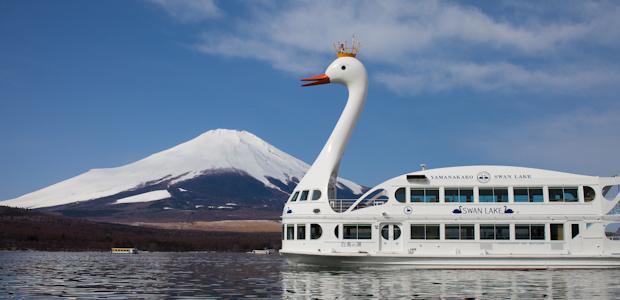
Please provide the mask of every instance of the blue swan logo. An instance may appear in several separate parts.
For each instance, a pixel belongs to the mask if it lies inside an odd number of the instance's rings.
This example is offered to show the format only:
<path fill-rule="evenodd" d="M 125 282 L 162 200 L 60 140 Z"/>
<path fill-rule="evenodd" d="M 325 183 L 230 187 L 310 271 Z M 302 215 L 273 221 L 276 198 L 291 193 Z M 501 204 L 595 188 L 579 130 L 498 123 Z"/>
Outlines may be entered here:
<path fill-rule="evenodd" d="M 508 214 L 512 214 L 514 211 L 506 206 L 504 206 L 504 213 Z"/>
<path fill-rule="evenodd" d="M 459 207 L 453 210 L 452 213 L 457 214 L 461 214 L 462 212 L 462 206 L 459 206 Z"/>
<path fill-rule="evenodd" d="M 292 210 L 291 209 L 287 207 L 287 212 L 285 213 L 290 214 L 292 213 Z"/>

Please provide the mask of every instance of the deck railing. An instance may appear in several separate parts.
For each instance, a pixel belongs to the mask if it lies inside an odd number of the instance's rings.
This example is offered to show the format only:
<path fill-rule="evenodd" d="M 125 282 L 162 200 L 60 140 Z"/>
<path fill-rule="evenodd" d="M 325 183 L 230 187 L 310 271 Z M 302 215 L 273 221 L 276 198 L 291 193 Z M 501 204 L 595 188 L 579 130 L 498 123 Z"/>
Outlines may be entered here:
<path fill-rule="evenodd" d="M 341 213 L 345 211 L 355 203 L 358 199 L 329 199 L 329 202 L 332 209 L 336 212 Z"/>

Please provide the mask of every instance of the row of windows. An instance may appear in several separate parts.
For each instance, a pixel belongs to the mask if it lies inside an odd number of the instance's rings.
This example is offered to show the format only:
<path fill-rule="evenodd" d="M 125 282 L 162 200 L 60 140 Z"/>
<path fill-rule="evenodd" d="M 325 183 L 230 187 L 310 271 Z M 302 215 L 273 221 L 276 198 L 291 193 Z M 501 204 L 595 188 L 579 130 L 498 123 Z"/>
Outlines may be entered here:
<path fill-rule="evenodd" d="M 515 240 L 546 240 L 545 231 L 545 224 L 514 224 L 515 236 Z M 511 229 L 509 224 L 480 224 L 479 240 L 510 240 L 510 233 Z M 444 240 L 475 240 L 475 224 L 445 224 Z M 440 224 L 412 224 L 410 238 L 418 240 L 440 240 Z M 556 224 L 550 224 L 550 240 L 564 240 L 564 224 L 558 223 Z M 579 233 L 579 224 L 571 224 L 571 234 L 572 238 L 576 237 Z"/>
<path fill-rule="evenodd" d="M 284 238 L 287 240 L 306 240 L 306 224 L 288 224 L 283 226 Z M 313 240 L 318 239 L 322 236 L 322 227 L 318 224 L 309 224 L 310 228 L 310 233 L 309 237 Z M 297 235 L 295 235 L 295 227 L 297 227 Z"/>
<path fill-rule="evenodd" d="M 511 229 L 509 224 L 444 224 L 444 240 L 475 240 L 475 226 L 479 226 L 479 240 L 511 240 Z M 545 224 L 514 224 L 515 240 L 546 240 Z M 410 239 L 415 240 L 440 240 L 441 236 L 440 228 L 442 224 L 410 224 Z M 342 239 L 349 240 L 367 240 L 372 239 L 372 228 L 371 224 L 343 224 L 343 230 Z M 307 224 L 288 224 L 283 226 L 285 240 L 305 240 Z M 564 240 L 564 224 L 558 223 L 550 224 L 550 240 Z M 322 235 L 323 231 L 319 224 L 309 224 L 310 230 L 309 236 L 311 240 L 319 239 Z M 571 224 L 571 237 L 574 238 L 579 234 L 579 224 Z M 400 239 L 401 234 L 401 230 L 398 225 L 394 225 L 394 240 Z M 384 225 L 381 231 L 382 236 L 386 239 L 389 234 L 389 227 Z M 340 226 L 336 226 L 334 230 L 334 234 L 337 239 L 341 239 L 339 230 Z M 295 233 L 295 226 L 297 230 Z"/>
<path fill-rule="evenodd" d="M 440 192 L 439 188 L 409 188 L 409 203 L 440 203 Z M 482 203 L 499 202 L 509 202 L 509 187 L 503 187 L 483 188 L 481 186 L 478 190 L 478 202 Z M 514 202 L 544 202 L 544 196 L 543 187 L 513 187 Z M 549 202 L 579 202 L 578 187 L 548 187 Z M 446 188 L 444 190 L 444 203 L 474 203 L 474 188 Z M 594 200 L 595 194 L 594 189 L 588 186 L 583 186 L 585 203 Z M 406 188 L 397 188 L 394 195 L 397 202 L 406 203 Z"/>
<path fill-rule="evenodd" d="M 311 190 L 313 191 L 308 190 L 307 190 L 300 191 L 295 191 L 290 200 L 291 202 L 300 201 L 307 201 L 309 198 L 311 192 L 311 200 L 316 201 L 314 200 L 319 200 L 321 196 L 321 191 L 319 190 Z"/>

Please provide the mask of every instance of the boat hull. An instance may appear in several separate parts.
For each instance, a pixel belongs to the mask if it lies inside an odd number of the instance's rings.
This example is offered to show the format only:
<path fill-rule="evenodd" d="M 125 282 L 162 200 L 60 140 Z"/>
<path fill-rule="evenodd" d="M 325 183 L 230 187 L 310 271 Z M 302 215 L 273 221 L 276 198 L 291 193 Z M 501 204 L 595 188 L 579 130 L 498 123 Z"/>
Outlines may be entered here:
<path fill-rule="evenodd" d="M 332 254 L 314 254 L 302 253 L 280 252 L 291 264 L 300 264 L 336 267 L 377 266 L 402 266 L 407 268 L 428 269 L 513 269 L 517 270 L 530 269 L 601 269 L 620 268 L 620 257 L 608 256 L 491 256 L 413 256 L 390 254 L 379 254 L 375 255 L 363 254 L 346 254 L 342 253 Z"/>

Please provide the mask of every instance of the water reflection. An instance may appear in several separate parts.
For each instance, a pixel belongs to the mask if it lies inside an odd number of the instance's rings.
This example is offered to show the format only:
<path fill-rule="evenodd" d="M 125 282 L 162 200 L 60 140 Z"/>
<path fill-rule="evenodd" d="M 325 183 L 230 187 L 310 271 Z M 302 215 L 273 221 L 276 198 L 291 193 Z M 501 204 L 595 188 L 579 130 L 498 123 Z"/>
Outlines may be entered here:
<path fill-rule="evenodd" d="M 73 253 L 29 252 L 0 252 L 0 297 L 7 296 L 17 298 L 48 298 L 56 296 L 83 298 L 123 299 L 128 298 L 238 298 L 243 297 L 301 299 L 307 298 L 328 299 L 339 298 L 343 299 L 362 298 L 391 299 L 399 298 L 438 299 L 468 298 L 485 299 L 530 299 L 534 298 L 579 299 L 620 299 L 620 270 L 517 271 L 468 271 L 446 270 L 419 270 L 391 268 L 333 269 L 304 266 L 290 266 L 280 256 L 266 256 L 231 253 L 147 253 L 136 255 L 114 255 L 107 253 L 85 252 Z"/>
<path fill-rule="evenodd" d="M 337 271 L 312 267 L 290 267 L 282 271 L 282 282 L 285 298 L 294 298 L 298 296 L 325 298 L 380 298 L 461 299 L 465 298 L 484 299 L 538 299 L 542 298 L 565 299 L 616 299 L 620 297 L 620 289 L 617 285 L 620 279 L 620 270 L 568 270 L 546 271 L 497 271 L 479 270 L 475 271 L 453 270 L 422 270 L 391 268 L 355 269 Z"/>

